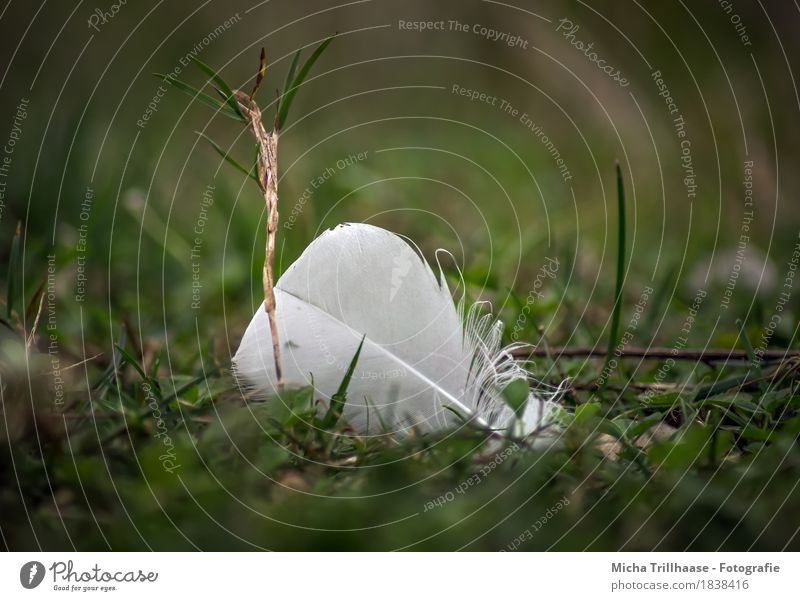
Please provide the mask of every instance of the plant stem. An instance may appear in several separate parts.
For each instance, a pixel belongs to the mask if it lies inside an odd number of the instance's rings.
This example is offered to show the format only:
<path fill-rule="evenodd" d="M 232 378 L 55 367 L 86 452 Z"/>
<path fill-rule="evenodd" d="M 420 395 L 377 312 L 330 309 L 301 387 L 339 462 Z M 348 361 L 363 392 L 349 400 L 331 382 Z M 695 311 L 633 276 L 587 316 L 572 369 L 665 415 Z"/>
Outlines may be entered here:
<path fill-rule="evenodd" d="M 277 153 L 279 134 L 277 126 L 270 132 L 266 131 L 263 124 L 260 109 L 251 96 L 238 90 L 237 98 L 242 109 L 249 122 L 249 126 L 257 141 L 259 148 L 257 166 L 258 183 L 265 200 L 267 211 L 266 242 L 265 258 L 262 275 L 264 299 L 264 308 L 268 315 L 272 342 L 277 384 L 279 389 L 283 387 L 278 326 L 276 318 L 276 304 L 274 292 L 274 265 L 275 241 L 279 219 L 278 204 L 278 172 Z"/>
<path fill-rule="evenodd" d="M 735 349 L 709 349 L 691 348 L 677 349 L 662 347 L 625 347 L 619 351 L 621 356 L 636 357 L 647 359 L 663 359 L 672 358 L 677 360 L 700 361 L 707 363 L 748 360 L 747 351 Z M 555 361 L 560 358 L 597 357 L 601 358 L 606 356 L 606 351 L 597 347 L 552 347 L 548 349 L 526 346 L 512 350 L 512 355 L 519 357 L 552 357 Z M 800 351 L 786 350 L 767 350 L 762 353 L 762 359 L 769 361 L 778 361 L 800 356 Z"/>
<path fill-rule="evenodd" d="M 620 163 L 616 162 L 616 174 L 618 205 L 618 215 L 617 258 L 615 292 L 615 298 L 613 307 L 607 352 L 603 371 L 607 372 L 619 340 L 619 327 L 622 304 L 622 291 L 624 280 L 625 257 L 626 247 L 625 237 L 626 233 L 625 214 L 625 199 L 623 178 Z M 599 393 L 602 394 L 608 379 L 607 375 L 599 389 Z"/>

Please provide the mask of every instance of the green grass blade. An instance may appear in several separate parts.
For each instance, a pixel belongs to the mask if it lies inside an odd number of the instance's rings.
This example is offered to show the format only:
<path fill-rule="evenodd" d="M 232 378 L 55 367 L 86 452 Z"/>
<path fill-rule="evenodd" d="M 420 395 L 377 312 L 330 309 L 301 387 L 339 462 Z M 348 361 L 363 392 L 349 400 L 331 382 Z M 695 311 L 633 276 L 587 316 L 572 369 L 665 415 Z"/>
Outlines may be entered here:
<path fill-rule="evenodd" d="M 612 315 L 611 329 L 609 333 L 607 353 L 605 359 L 603 373 L 607 373 L 617 345 L 619 341 L 619 327 L 622 305 L 622 293 L 626 256 L 626 235 L 624 182 L 620 165 L 617 161 L 616 166 L 617 193 L 618 199 L 618 240 L 616 273 L 615 298 Z M 599 391 L 601 395 L 609 379 L 607 375 L 601 384 Z"/>
<path fill-rule="evenodd" d="M 336 36 L 331 36 L 321 43 L 310 56 L 303 65 L 292 82 L 291 86 L 283 95 L 277 121 L 278 128 L 284 127 L 292 103 L 298 88 L 303 82 L 314 64 L 334 38 Z"/>
<path fill-rule="evenodd" d="M 751 371 L 722 380 L 715 381 L 713 384 L 698 387 L 693 398 L 694 403 L 702 400 L 733 389 L 739 388 L 760 378 L 771 376 L 775 371 L 773 367 L 769 367 L 759 370 Z"/>
<path fill-rule="evenodd" d="M 297 50 L 293 58 L 289 69 L 287 73 L 282 95 L 281 96 L 281 102 L 288 92 L 292 84 L 301 54 L 301 50 Z"/>
<path fill-rule="evenodd" d="M 110 364 L 99 377 L 96 382 L 92 385 L 90 390 L 97 392 L 97 396 L 103 397 L 106 390 L 115 376 L 117 371 L 123 367 L 125 363 L 124 357 L 119 353 L 117 349 L 126 343 L 126 337 L 125 330 L 121 329 L 118 341 L 114 346 Z"/>
<path fill-rule="evenodd" d="M 124 357 L 127 363 L 133 367 L 145 382 L 149 382 L 150 379 L 145 372 L 143 368 L 135 357 L 125 349 L 119 345 L 115 345 L 116 350 Z"/>
<path fill-rule="evenodd" d="M 178 398 L 183 394 L 192 388 L 206 381 L 219 373 L 219 368 L 213 367 L 215 368 L 205 369 L 203 374 L 197 376 L 179 387 L 175 388 L 172 393 L 169 394 L 164 397 L 161 402 L 162 406 Z"/>
<path fill-rule="evenodd" d="M 240 122 L 241 118 L 225 104 L 218 101 L 209 95 L 169 75 L 154 73 L 155 76 L 161 79 L 189 96 L 210 107 L 222 114 Z"/>
<path fill-rule="evenodd" d="M 347 371 L 337 391 L 331 398 L 330 406 L 322 421 L 322 428 L 330 428 L 336 425 L 343 411 L 346 401 L 346 394 L 362 349 L 365 338 L 365 334 L 361 340 L 357 349 L 351 361 Z"/>
<path fill-rule="evenodd" d="M 213 68 L 196 58 L 191 58 L 194 62 L 214 83 L 225 100 L 226 104 L 237 114 L 242 122 L 246 122 L 246 119 L 240 108 L 233 91 L 221 76 Z"/>
<path fill-rule="evenodd" d="M 8 264 L 8 274 L 6 296 L 6 315 L 7 319 L 11 320 L 15 297 L 16 292 L 15 287 L 19 265 L 19 251 L 21 235 L 21 222 L 18 221 L 15 234 L 12 241 Z"/>
<path fill-rule="evenodd" d="M 750 364 L 755 367 L 759 364 L 755 351 L 746 333 L 745 324 L 742 319 L 737 318 L 735 322 L 738 330 L 738 335 L 747 355 Z"/>
<path fill-rule="evenodd" d="M 234 159 L 210 138 L 201 132 L 195 132 L 200 136 L 207 140 L 213 148 L 225 161 L 238 170 L 258 183 L 258 179 L 253 170 L 249 170 L 240 163 Z"/>

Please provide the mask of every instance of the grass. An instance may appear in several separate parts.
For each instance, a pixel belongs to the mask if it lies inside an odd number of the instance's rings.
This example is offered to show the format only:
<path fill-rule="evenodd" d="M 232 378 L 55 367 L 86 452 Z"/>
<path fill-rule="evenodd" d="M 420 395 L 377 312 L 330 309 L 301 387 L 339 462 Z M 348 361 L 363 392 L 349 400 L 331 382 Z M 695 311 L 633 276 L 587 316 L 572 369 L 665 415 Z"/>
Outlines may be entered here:
<path fill-rule="evenodd" d="M 489 442 L 484 431 L 469 429 L 403 439 L 359 437 L 339 421 L 335 407 L 320 421 L 317 402 L 310 389 L 286 390 L 278 402 L 245 404 L 233 387 L 225 364 L 211 349 L 198 357 L 193 372 L 168 369 L 162 351 L 150 352 L 130 324 L 120 326 L 113 358 L 61 367 L 70 387 L 63 407 L 51 410 L 52 383 L 26 374 L 52 372 L 40 331 L 38 350 L 26 355 L 21 306 L 11 300 L 2 332 L 3 423 L 0 434 L 6 452 L 0 465 L 6 485 L 0 493 L 3 544 L 10 549 L 462 549 L 517 550 L 556 549 L 631 550 L 798 549 L 796 518 L 800 505 L 796 487 L 800 480 L 798 360 L 774 361 L 754 370 L 750 361 L 711 363 L 677 362 L 669 374 L 669 390 L 639 389 L 657 380 L 663 361 L 620 360 L 626 368 L 612 375 L 604 389 L 580 388 L 598 377 L 603 362 L 554 357 L 535 365 L 543 380 L 557 381 L 555 374 L 567 374 L 576 384 L 563 404 L 565 427 L 558 446 L 534 449 L 523 441 Z M 17 259 L 10 261 L 9 283 L 19 280 Z"/>
<path fill-rule="evenodd" d="M 626 231 L 625 199 L 624 184 L 620 163 L 616 162 L 616 173 L 618 208 L 617 239 L 617 259 L 615 285 L 614 302 L 612 312 L 610 332 L 608 339 L 607 353 L 604 365 L 604 372 L 608 371 L 620 338 L 619 328 L 622 305 L 622 295 L 625 275 Z M 608 378 L 604 378 L 601 384 L 601 392 L 605 387 Z"/>
<path fill-rule="evenodd" d="M 719 330 L 712 316 L 697 314 L 693 340 L 747 349 L 751 360 L 693 361 L 618 357 L 619 365 L 597 386 L 620 341 L 620 326 L 634 311 L 637 281 L 622 285 L 626 260 L 624 189 L 618 165 L 618 239 L 613 289 L 601 280 L 599 292 L 607 302 L 584 307 L 581 301 L 598 293 L 574 268 L 581 259 L 563 241 L 554 244 L 565 264 L 534 305 L 526 307 L 524 285 L 507 277 L 514 270 L 513 251 L 494 262 L 477 248 L 467 257 L 464 277 L 470 293 L 491 297 L 507 325 L 506 338 L 519 322 L 518 339 L 547 344 L 609 344 L 605 358 L 547 356 L 532 364 L 538 379 L 554 385 L 568 377 L 573 385 L 562 402 L 564 429 L 557 445 L 543 447 L 514 439 L 499 444 L 474 427 L 401 439 L 357 436 L 340 419 L 340 405 L 346 402 L 346 379 L 331 409 L 320 419 L 319 404 L 309 389 L 287 390 L 271 403 L 245 403 L 231 381 L 228 360 L 237 340 L 221 322 L 243 323 L 260 301 L 260 257 L 253 255 L 253 204 L 241 210 L 234 182 L 219 176 L 214 208 L 231 217 L 225 227 L 209 225 L 208 239 L 230 239 L 231 247 L 205 255 L 207 285 L 222 304 L 207 300 L 201 312 L 171 311 L 166 333 L 157 295 L 167 307 L 184 307 L 185 291 L 171 285 L 180 272 L 161 247 L 146 249 L 140 263 L 162 269 L 124 270 L 139 248 L 122 240 L 117 254 L 96 252 L 90 282 L 112 280 L 104 262 L 116 256 L 123 281 L 141 280 L 141 289 L 118 285 L 107 304 L 98 300 L 76 309 L 56 286 L 60 322 L 48 328 L 48 288 L 40 288 L 45 263 L 20 257 L 20 235 L 11 243 L 6 286 L 6 318 L 0 322 L 0 374 L 2 378 L 0 533 L 6 549 L 224 550 L 247 549 L 690 550 L 798 550 L 800 398 L 797 357 L 754 364 L 752 344 L 766 320 L 756 309 L 744 324 Z M 681 351 L 680 330 L 692 305 L 691 295 L 673 294 L 672 266 L 658 282 L 636 332 L 637 341 L 654 341 Z M 211 67 L 199 66 L 220 91 L 221 102 L 181 83 L 170 82 L 223 115 L 239 120 L 230 89 Z M 335 182 L 314 199 L 320 215 L 333 207 L 350 186 Z M 284 231 L 284 268 L 308 241 L 307 231 Z M 294 57 L 282 95 L 292 98 L 307 71 Z M 40 299 L 44 304 L 38 338 L 29 350 L 25 347 Z M 501 223 L 493 222 L 497 249 L 513 248 Z M 773 348 L 796 348 L 794 333 L 778 333 Z M 544 256 L 551 248 L 538 239 L 525 249 L 528 257 Z M 221 158 L 249 176 L 253 172 L 215 144 Z M 433 225 L 422 242 L 439 244 L 444 234 Z M 347 213 L 352 221 L 367 199 L 357 196 Z M 64 401 L 55 405 L 56 369 L 64 391 Z M 129 220 L 119 230 L 132 233 L 141 225 Z M 426 165 L 407 163 L 407 170 L 425 174 Z M 107 225 L 98 206 L 93 227 Z M 521 397 L 511 389 L 508 397 L 518 410 Z M 611 319 L 607 339 L 597 340 Z M 285 120 L 291 102 L 280 105 Z M 63 258 L 57 274 L 68 268 Z"/>

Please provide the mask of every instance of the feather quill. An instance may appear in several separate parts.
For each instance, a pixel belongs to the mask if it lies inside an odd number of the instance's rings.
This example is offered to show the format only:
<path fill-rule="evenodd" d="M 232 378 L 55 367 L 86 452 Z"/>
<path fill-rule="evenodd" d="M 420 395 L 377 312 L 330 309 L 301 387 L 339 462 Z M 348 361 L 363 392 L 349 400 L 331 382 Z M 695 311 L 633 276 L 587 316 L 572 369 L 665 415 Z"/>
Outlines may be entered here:
<path fill-rule="evenodd" d="M 530 375 L 511 353 L 515 346 L 501 347 L 502 324 L 475 305 L 466 311 L 463 299 L 455 305 L 441 270 L 438 276 L 404 239 L 386 230 L 366 224 L 343 224 L 318 236 L 277 282 L 275 291 L 285 386 L 313 386 L 317 395 L 328 402 L 337 389 L 363 336 L 364 342 L 350 385 L 343 416 L 356 431 L 364 433 L 401 432 L 413 428 L 424 432 L 454 426 L 460 415 L 492 428 L 505 429 L 515 424 L 518 434 L 536 433 L 552 419 L 554 391 L 531 393 L 520 421 L 503 399 L 502 392 L 512 382 Z M 254 398 L 270 398 L 277 390 L 268 317 L 260 306 L 246 331 L 232 364 L 238 383 Z"/>

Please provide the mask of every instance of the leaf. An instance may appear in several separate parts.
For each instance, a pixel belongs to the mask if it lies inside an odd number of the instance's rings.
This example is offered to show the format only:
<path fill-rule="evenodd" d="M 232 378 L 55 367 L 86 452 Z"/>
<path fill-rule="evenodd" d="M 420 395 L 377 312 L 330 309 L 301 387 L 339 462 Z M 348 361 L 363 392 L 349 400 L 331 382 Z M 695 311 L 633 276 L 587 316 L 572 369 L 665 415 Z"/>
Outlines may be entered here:
<path fill-rule="evenodd" d="M 597 426 L 598 431 L 609 435 L 619 440 L 624 441 L 625 439 L 625 428 L 619 423 L 613 420 L 607 419 L 600 419 Z"/>
<path fill-rule="evenodd" d="M 711 432 L 709 428 L 697 424 L 693 424 L 688 427 L 681 429 L 669 440 L 653 442 L 646 451 L 648 457 L 653 464 L 675 468 L 684 468 L 699 461 L 706 456 L 711 439 Z"/>
<path fill-rule="evenodd" d="M 288 92 L 291 86 L 296 70 L 299 59 L 301 55 L 301 50 L 297 50 L 293 58 L 286 76 L 285 82 L 280 102 L 282 103 L 284 98 Z"/>
<path fill-rule="evenodd" d="M 280 392 L 278 396 L 278 403 L 285 405 L 286 410 L 283 419 L 275 421 L 284 429 L 288 429 L 312 422 L 316 413 L 317 404 L 315 401 L 313 384 L 312 386 L 304 387 L 293 390 Z M 272 405 L 276 403 L 265 403 L 268 405 Z"/>
<path fill-rule="evenodd" d="M 202 383 L 207 381 L 207 379 L 215 375 L 219 372 L 219 368 L 213 368 L 209 369 L 205 369 L 205 372 L 195 377 L 186 383 L 174 389 L 173 392 L 163 398 L 161 405 L 165 405 L 177 398 L 192 388 Z"/>
<path fill-rule="evenodd" d="M 588 403 L 583 403 L 578 405 L 575 410 L 575 422 L 580 425 L 586 425 L 592 422 L 596 418 L 597 418 L 601 410 L 600 404 L 596 402 L 590 402 Z"/>
<path fill-rule="evenodd" d="M 650 467 L 647 462 L 647 457 L 641 449 L 632 444 L 626 436 L 625 428 L 621 424 L 614 420 L 600 418 L 597 423 L 596 430 L 601 433 L 609 435 L 616 439 L 620 443 L 624 456 L 628 459 L 634 461 L 644 474 L 649 477 L 651 473 Z"/>
<path fill-rule="evenodd" d="M 262 46 L 260 53 L 259 66 L 256 77 L 256 81 L 253 89 L 250 95 L 250 98 L 253 99 L 260 87 L 262 81 L 265 75 L 267 66 L 266 63 L 266 57 L 265 50 Z"/>
<path fill-rule="evenodd" d="M 527 380 L 519 379 L 511 382 L 503 391 L 503 397 L 508 405 L 512 408 L 517 418 L 522 418 L 527 403 L 530 395 L 530 388 Z"/>
<path fill-rule="evenodd" d="M 212 421 L 199 438 L 198 446 L 201 453 L 215 463 L 225 460 L 234 453 L 250 458 L 259 456 L 262 448 L 266 447 L 275 448 L 270 438 L 278 435 L 285 427 L 290 418 L 305 413 L 308 400 L 314 391 L 310 388 L 283 390 L 275 402 L 265 403 L 248 403 L 246 407 L 236 407 L 224 408 L 215 413 L 216 418 Z"/>
<path fill-rule="evenodd" d="M 253 171 L 246 168 L 240 163 L 234 159 L 210 138 L 201 132 L 195 132 L 200 136 L 207 140 L 213 148 L 225 161 L 242 173 L 255 181 L 255 182 L 260 184 L 257 177 Z"/>
<path fill-rule="evenodd" d="M 675 391 L 671 391 L 666 393 L 655 395 L 640 395 L 639 400 L 648 406 L 662 408 L 671 408 L 677 406 L 681 399 L 682 395 L 680 392 Z"/>
<path fill-rule="evenodd" d="M 218 101 L 209 95 L 181 81 L 170 75 L 155 73 L 153 74 L 187 95 L 212 108 L 216 111 L 237 121 L 241 121 L 239 115 L 229 108 L 227 104 Z"/>
<path fill-rule="evenodd" d="M 276 122 L 278 129 L 282 128 L 285 124 L 288 116 L 289 110 L 299 87 L 303 82 L 316 61 L 335 37 L 335 35 L 328 38 L 320 44 L 303 65 L 292 82 L 291 86 L 282 97 Z"/>
<path fill-rule="evenodd" d="M 789 387 L 768 392 L 762 395 L 759 403 L 767 412 L 772 413 L 781 406 L 787 403 L 791 396 L 793 390 Z"/>
<path fill-rule="evenodd" d="M 230 108 L 240 117 L 241 121 L 246 123 L 247 121 L 239 106 L 239 104 L 233 91 L 219 74 L 212 68 L 193 56 L 192 59 L 199 68 L 209 76 L 216 86 Z"/>
<path fill-rule="evenodd" d="M 119 338 L 117 343 L 114 347 L 110 364 L 99 377 L 97 381 L 92 385 L 91 390 L 96 392 L 98 396 L 102 396 L 105 390 L 116 376 L 116 372 L 124 366 L 125 360 L 123 356 L 119 353 L 118 348 L 125 345 L 126 337 L 125 329 L 121 327 Z"/>
<path fill-rule="evenodd" d="M 697 401 L 722 393 L 734 388 L 738 388 L 750 382 L 773 373 L 775 369 L 767 367 L 761 370 L 753 371 L 748 371 L 747 373 L 735 376 L 722 380 L 716 381 L 715 383 L 698 388 L 694 396 L 694 400 Z"/>
<path fill-rule="evenodd" d="M 337 391 L 331 398 L 329 409 L 322 421 L 323 428 L 331 428 L 336 425 L 341 416 L 346 400 L 347 391 L 360 355 L 366 335 L 364 335 L 351 361 L 347 371 Z"/>
<path fill-rule="evenodd" d="M 259 472 L 263 474 L 268 474 L 273 473 L 286 464 L 292 459 L 292 455 L 286 448 L 272 445 L 259 445 L 257 453 L 257 464 Z"/>
<path fill-rule="evenodd" d="M 663 417 L 661 413 L 659 412 L 632 422 L 626 429 L 626 435 L 632 440 L 636 439 L 647 431 L 653 426 L 661 422 Z"/>
<path fill-rule="evenodd" d="M 750 441 L 757 441 L 761 442 L 768 441 L 771 437 L 773 433 L 770 431 L 750 425 L 741 430 L 740 435 L 743 439 Z"/>
<path fill-rule="evenodd" d="M 147 375 L 142 367 L 139 363 L 138 360 L 125 349 L 118 345 L 115 345 L 116 350 L 124 357 L 127 363 L 133 367 L 145 382 L 150 382 L 150 379 Z"/>
<path fill-rule="evenodd" d="M 757 366 L 759 362 L 758 361 L 753 347 L 746 332 L 746 325 L 742 319 L 736 319 L 736 324 L 740 341 L 744 347 L 749 361 L 753 366 Z"/>
<path fill-rule="evenodd" d="M 751 401 L 752 395 L 740 392 L 733 393 L 725 393 L 703 399 L 697 403 L 699 406 L 714 405 L 724 407 L 732 406 L 750 413 L 758 413 L 763 411 L 763 409 Z"/>
<path fill-rule="evenodd" d="M 626 232 L 625 209 L 625 198 L 624 183 L 620 164 L 617 161 L 616 166 L 617 194 L 618 198 L 618 226 L 617 249 L 617 260 L 614 303 L 612 312 L 611 325 L 608 341 L 608 346 L 603 371 L 606 375 L 599 389 L 601 395 L 609 379 L 608 370 L 619 341 L 619 328 L 622 305 L 622 296 L 626 256 Z"/>

